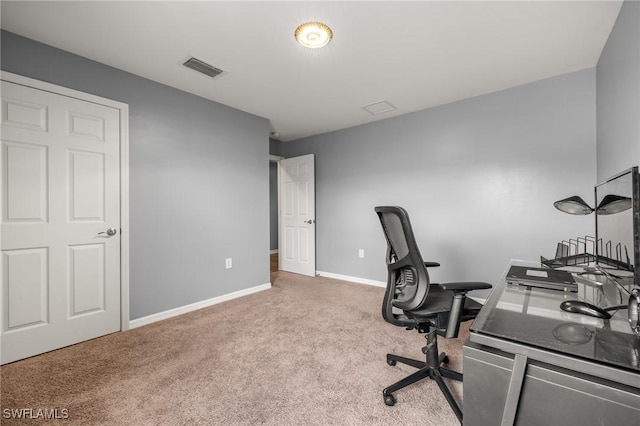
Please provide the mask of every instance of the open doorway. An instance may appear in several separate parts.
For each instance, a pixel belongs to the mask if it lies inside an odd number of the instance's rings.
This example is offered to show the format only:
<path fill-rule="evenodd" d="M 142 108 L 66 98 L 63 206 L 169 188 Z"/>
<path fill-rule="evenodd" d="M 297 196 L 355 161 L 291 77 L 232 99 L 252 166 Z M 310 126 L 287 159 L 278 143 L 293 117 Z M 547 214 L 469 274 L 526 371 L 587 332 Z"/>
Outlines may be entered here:
<path fill-rule="evenodd" d="M 273 273 L 278 271 L 278 223 L 278 161 L 284 157 L 269 155 L 269 177 L 270 221 L 270 249 L 269 253 L 270 259 L 270 272 Z"/>

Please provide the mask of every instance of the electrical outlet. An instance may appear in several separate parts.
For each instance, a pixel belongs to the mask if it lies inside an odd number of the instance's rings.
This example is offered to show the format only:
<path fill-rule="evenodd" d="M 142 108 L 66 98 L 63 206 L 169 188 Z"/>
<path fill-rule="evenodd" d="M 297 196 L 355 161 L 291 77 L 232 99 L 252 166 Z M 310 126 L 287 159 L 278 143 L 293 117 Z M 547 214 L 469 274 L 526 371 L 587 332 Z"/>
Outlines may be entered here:
<path fill-rule="evenodd" d="M 364 258 L 364 249 L 359 249 L 358 252 L 358 257 L 360 258 Z"/>
<path fill-rule="evenodd" d="M 225 261 L 225 265 L 226 269 L 231 269 L 233 265 L 232 264 L 232 258 L 226 258 Z"/>

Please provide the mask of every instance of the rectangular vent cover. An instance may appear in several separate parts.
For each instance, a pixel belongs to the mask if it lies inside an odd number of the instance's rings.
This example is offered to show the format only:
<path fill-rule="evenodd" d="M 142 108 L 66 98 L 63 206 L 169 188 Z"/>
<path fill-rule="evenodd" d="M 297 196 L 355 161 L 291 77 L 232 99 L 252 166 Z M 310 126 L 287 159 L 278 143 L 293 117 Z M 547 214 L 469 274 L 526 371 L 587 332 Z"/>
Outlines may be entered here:
<path fill-rule="evenodd" d="M 223 73 L 224 71 L 220 69 L 210 65 L 196 58 L 192 57 L 183 64 L 185 66 L 192 69 L 211 77 L 214 78 Z"/>
<path fill-rule="evenodd" d="M 389 102 L 385 100 L 380 101 L 376 102 L 366 105 L 360 107 L 369 113 L 374 116 L 393 111 L 397 109 L 396 107 Z"/>

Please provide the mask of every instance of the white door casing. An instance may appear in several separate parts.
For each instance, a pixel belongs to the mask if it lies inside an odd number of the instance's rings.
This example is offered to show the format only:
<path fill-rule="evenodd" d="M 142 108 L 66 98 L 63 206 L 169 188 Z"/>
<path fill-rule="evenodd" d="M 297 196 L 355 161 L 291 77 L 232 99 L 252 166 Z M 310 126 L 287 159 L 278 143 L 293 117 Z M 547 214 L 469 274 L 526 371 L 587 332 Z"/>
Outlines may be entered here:
<path fill-rule="evenodd" d="M 0 294 L 0 327 L 1 337 L 0 360 L 3 364 L 107 334 L 128 327 L 128 298 L 121 298 L 122 271 L 121 266 L 121 162 L 120 149 L 126 123 L 121 122 L 126 109 L 120 104 L 109 106 L 95 102 L 103 99 L 64 89 L 70 97 L 51 92 L 62 88 L 3 73 L 2 92 L 2 144 L 0 167 L 0 189 L 2 193 L 2 222 L 0 228 L 2 290 Z M 44 86 L 45 91 L 27 86 Z M 126 313 L 127 321 L 120 324 Z"/>
<path fill-rule="evenodd" d="M 310 276 L 315 276 L 316 272 L 315 257 L 315 187 L 314 154 L 279 160 L 279 269 Z"/>

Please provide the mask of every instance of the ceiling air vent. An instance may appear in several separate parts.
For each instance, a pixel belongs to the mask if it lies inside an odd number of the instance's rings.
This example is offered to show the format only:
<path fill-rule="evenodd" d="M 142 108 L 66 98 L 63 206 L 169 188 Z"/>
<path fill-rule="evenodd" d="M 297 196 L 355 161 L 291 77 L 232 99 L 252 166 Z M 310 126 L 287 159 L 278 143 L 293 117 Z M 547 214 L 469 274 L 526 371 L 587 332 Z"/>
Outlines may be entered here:
<path fill-rule="evenodd" d="M 389 102 L 385 100 L 380 101 L 376 102 L 366 105 L 360 107 L 372 115 L 378 115 L 396 110 L 397 108 Z"/>
<path fill-rule="evenodd" d="M 220 69 L 210 65 L 198 59 L 192 57 L 183 64 L 183 65 L 194 70 L 204 74 L 213 78 L 214 78 L 223 73 L 224 71 Z"/>

